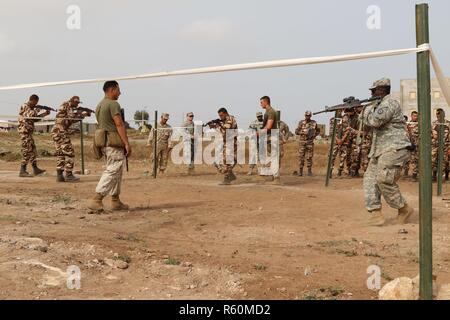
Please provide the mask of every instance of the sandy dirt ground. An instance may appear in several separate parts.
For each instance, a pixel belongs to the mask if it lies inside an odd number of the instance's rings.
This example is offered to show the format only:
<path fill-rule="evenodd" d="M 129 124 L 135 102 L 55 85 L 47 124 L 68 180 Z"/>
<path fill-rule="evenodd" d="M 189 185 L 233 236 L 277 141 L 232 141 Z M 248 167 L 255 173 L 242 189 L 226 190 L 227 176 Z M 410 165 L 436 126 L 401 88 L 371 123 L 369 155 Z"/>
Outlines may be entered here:
<path fill-rule="evenodd" d="M 246 177 L 247 167 L 236 167 L 238 179 L 232 186 L 218 186 L 221 176 L 212 168 L 202 166 L 197 168 L 194 175 L 188 176 L 185 168 L 171 165 L 166 177 L 150 178 L 148 160 L 140 160 L 138 151 L 130 163 L 130 172 L 125 174 L 122 199 L 132 207 L 128 212 L 109 212 L 94 214 L 86 209 L 87 200 L 92 196 L 104 163 L 88 161 L 89 175 L 81 176 L 81 183 L 55 183 L 54 159 L 47 157 L 41 158 L 40 165 L 49 171 L 44 177 L 18 178 L 18 161 L 0 161 L 0 299 L 343 299 L 377 299 L 377 292 L 367 288 L 367 268 L 375 264 L 382 269 L 382 285 L 399 276 L 415 277 L 418 273 L 418 213 L 414 215 L 408 225 L 395 225 L 396 211 L 386 207 L 387 225 L 381 228 L 366 226 L 366 214 L 363 203 L 362 179 L 333 179 L 329 188 L 324 187 L 326 145 L 318 146 L 316 153 L 317 164 L 314 177 L 295 177 L 290 174 L 296 167 L 295 141 L 287 146 L 282 173 L 282 186 L 266 185 L 258 176 Z M 438 283 L 450 283 L 449 267 L 450 263 L 449 240 L 450 210 L 444 198 L 435 197 L 433 207 L 434 271 Z M 402 179 L 401 187 L 407 200 L 417 209 L 418 201 L 418 184 Z M 77 266 L 81 272 L 81 289 L 69 289 L 67 285 L 67 270 L 68 266 Z M 2 139 L 4 148 L 8 149 L 7 139 Z"/>

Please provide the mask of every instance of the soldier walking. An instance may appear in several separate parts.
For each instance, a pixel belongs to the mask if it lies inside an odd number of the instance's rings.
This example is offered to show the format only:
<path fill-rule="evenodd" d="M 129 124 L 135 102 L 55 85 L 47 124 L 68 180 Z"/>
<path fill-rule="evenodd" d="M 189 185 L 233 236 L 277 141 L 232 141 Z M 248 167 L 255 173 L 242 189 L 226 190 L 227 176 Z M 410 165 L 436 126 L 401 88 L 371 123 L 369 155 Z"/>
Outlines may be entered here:
<path fill-rule="evenodd" d="M 37 154 L 36 146 L 33 138 L 33 134 L 35 129 L 35 122 L 41 120 L 35 118 L 42 118 L 50 114 L 49 110 L 39 113 L 40 109 L 38 103 L 40 98 L 34 94 L 30 96 L 29 101 L 22 105 L 20 109 L 18 123 L 18 130 L 21 141 L 21 149 L 22 157 L 21 166 L 19 174 L 19 177 L 28 177 L 37 176 L 46 172 L 38 167 L 36 158 Z M 27 171 L 27 166 L 29 163 L 32 165 L 33 175 L 29 174 Z"/>
<path fill-rule="evenodd" d="M 117 101 L 121 93 L 119 85 L 116 81 L 106 81 L 103 87 L 105 95 L 104 99 L 99 103 L 96 109 L 96 116 L 99 129 L 104 129 L 108 134 L 107 145 L 103 148 L 102 152 L 106 157 L 106 168 L 101 177 L 95 191 L 95 195 L 90 201 L 88 206 L 91 210 L 98 211 L 103 210 L 103 198 L 108 195 L 112 195 L 111 206 L 112 210 L 128 210 L 129 206 L 121 202 L 120 198 L 123 168 L 126 162 L 126 157 L 131 156 L 132 150 L 128 138 L 124 122 L 121 115 L 121 106 Z"/>
<path fill-rule="evenodd" d="M 405 163 L 409 158 L 409 151 L 411 144 L 405 129 L 405 122 L 399 102 L 393 99 L 390 94 L 391 86 L 389 79 L 384 78 L 375 82 L 370 89 L 373 97 L 382 97 L 381 101 L 373 105 L 366 107 L 363 113 L 363 118 L 364 124 L 371 128 L 373 132 L 373 138 L 372 147 L 369 155 L 370 161 L 364 176 L 364 184 L 365 202 L 366 208 L 369 213 L 369 225 L 376 226 L 382 226 L 386 221 L 382 213 L 381 195 L 390 207 L 398 210 L 397 222 L 400 224 L 405 224 L 414 211 L 407 203 L 401 193 L 397 182 L 400 177 L 402 169 Z"/>

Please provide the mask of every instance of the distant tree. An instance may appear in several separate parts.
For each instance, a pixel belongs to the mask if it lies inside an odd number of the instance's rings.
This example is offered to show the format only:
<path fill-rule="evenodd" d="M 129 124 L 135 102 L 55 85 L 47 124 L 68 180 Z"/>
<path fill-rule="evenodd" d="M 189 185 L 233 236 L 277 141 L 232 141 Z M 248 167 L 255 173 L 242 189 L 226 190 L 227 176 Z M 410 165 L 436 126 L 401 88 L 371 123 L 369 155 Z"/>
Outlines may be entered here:
<path fill-rule="evenodd" d="M 146 125 L 149 119 L 149 113 L 144 110 L 139 111 L 139 110 L 135 112 L 134 117 L 135 124 L 140 128 L 141 126 Z M 145 121 L 142 121 L 143 120 Z"/>

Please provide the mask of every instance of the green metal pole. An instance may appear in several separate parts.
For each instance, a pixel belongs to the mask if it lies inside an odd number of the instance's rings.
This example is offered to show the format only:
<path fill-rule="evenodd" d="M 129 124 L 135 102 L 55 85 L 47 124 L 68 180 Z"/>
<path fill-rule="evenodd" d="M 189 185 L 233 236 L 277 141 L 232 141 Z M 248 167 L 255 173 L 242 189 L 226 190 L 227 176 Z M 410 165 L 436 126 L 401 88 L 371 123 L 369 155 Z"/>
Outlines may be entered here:
<path fill-rule="evenodd" d="M 419 121 L 419 135 L 420 139 L 419 150 L 419 170 L 420 174 L 419 185 L 420 247 L 419 253 L 420 269 L 420 298 L 423 300 L 432 300 L 432 179 L 431 174 L 432 170 L 431 161 L 431 111 L 430 58 L 429 51 L 425 51 L 417 54 L 417 82 Z M 417 45 L 421 45 L 429 42 L 428 4 L 418 4 L 416 7 L 416 33 Z"/>
<path fill-rule="evenodd" d="M 153 142 L 153 178 L 156 179 L 157 175 L 157 139 L 158 133 L 157 129 L 158 125 L 158 112 L 156 109 L 155 113 L 154 128 L 154 133 L 153 137 L 154 141 Z"/>
<path fill-rule="evenodd" d="M 437 196 L 442 196 L 443 173 L 444 151 L 444 127 L 445 117 L 443 113 L 443 111 L 441 111 L 438 121 L 439 123 L 438 139 L 439 144 L 438 149 L 438 154 L 437 175 Z"/>
<path fill-rule="evenodd" d="M 80 120 L 80 140 L 81 158 L 81 174 L 84 175 L 85 173 L 85 167 L 84 150 L 84 139 L 83 120 Z"/>
<path fill-rule="evenodd" d="M 335 143 L 335 139 L 337 127 L 337 120 L 339 116 L 339 111 L 336 111 L 335 114 L 333 123 L 333 127 L 331 139 L 329 152 L 328 157 L 328 162 L 327 169 L 325 186 L 327 187 L 329 186 L 329 182 L 331 178 L 332 171 L 333 151 Z"/>

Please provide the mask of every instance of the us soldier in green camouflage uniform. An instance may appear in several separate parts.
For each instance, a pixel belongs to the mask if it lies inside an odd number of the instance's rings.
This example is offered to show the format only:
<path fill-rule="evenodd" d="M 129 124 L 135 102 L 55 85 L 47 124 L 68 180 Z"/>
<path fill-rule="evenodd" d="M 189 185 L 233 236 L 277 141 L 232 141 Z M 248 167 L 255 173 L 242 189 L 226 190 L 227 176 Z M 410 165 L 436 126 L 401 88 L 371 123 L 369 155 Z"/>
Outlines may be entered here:
<path fill-rule="evenodd" d="M 410 154 L 409 165 L 412 172 L 412 181 L 416 182 L 418 181 L 419 165 L 419 133 L 418 112 L 414 110 L 411 114 L 411 121 L 407 124 L 407 128 L 409 136 L 411 143 L 416 147 L 412 150 Z"/>
<path fill-rule="evenodd" d="M 33 137 L 34 130 L 35 128 L 34 123 L 40 119 L 29 119 L 32 118 L 42 118 L 50 114 L 50 111 L 46 111 L 39 113 L 40 110 L 38 104 L 40 98 L 36 95 L 32 95 L 27 103 L 23 104 L 20 109 L 18 123 L 18 130 L 21 141 L 21 149 L 22 157 L 21 166 L 19 174 L 19 177 L 32 177 L 32 175 L 27 172 L 27 167 L 28 163 L 32 163 L 33 173 L 36 176 L 44 173 L 46 171 L 37 167 L 37 163 L 36 159 L 37 155 L 36 146 Z"/>
<path fill-rule="evenodd" d="M 170 152 L 173 148 L 171 139 L 173 131 L 171 126 L 167 122 L 169 119 L 169 114 L 163 113 L 161 117 L 160 123 L 158 125 L 157 130 L 157 167 L 159 167 L 159 173 L 164 174 L 167 167 L 168 160 Z M 148 137 L 147 146 L 152 146 L 154 139 L 155 132 L 155 128 L 152 128 Z"/>
<path fill-rule="evenodd" d="M 390 95 L 390 79 L 383 78 L 375 82 L 370 89 L 373 97 L 382 97 L 381 101 L 371 106 L 366 107 L 363 113 L 363 123 L 373 129 L 373 139 L 371 151 L 369 156 L 370 162 L 364 177 L 365 204 L 369 214 L 369 224 L 375 226 L 381 226 L 386 222 L 382 212 L 381 195 L 390 206 L 398 211 L 397 223 L 405 224 L 414 211 L 407 203 L 401 193 L 397 182 L 400 177 L 402 169 L 405 163 L 409 158 L 409 151 L 411 144 L 405 129 L 405 122 L 399 102 L 393 99 Z"/>
<path fill-rule="evenodd" d="M 300 121 L 297 128 L 295 132 L 296 135 L 299 135 L 299 168 L 298 175 L 303 177 L 303 169 L 305 162 L 305 157 L 308 170 L 308 176 L 312 176 L 312 171 L 314 151 L 314 141 L 318 134 L 319 136 L 319 130 L 316 121 L 311 119 L 312 115 L 312 111 L 305 111 L 305 119 Z"/>
<path fill-rule="evenodd" d="M 70 100 L 63 103 L 57 112 L 55 124 L 52 130 L 52 137 L 54 141 L 56 150 L 55 154 L 57 159 L 56 167 L 57 173 L 57 182 L 74 182 L 79 181 L 79 178 L 73 175 L 75 152 L 69 136 L 74 132 L 71 128 L 73 124 L 78 122 L 87 116 L 91 116 L 90 112 L 75 111 L 80 103 L 80 98 L 77 96 L 73 96 Z M 64 170 L 66 174 L 64 178 Z"/>

